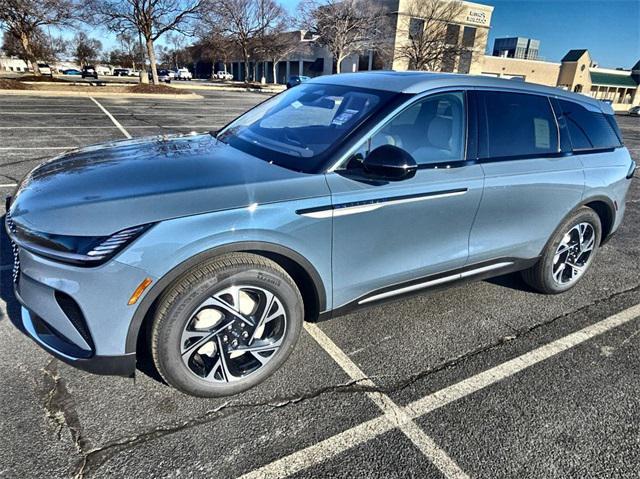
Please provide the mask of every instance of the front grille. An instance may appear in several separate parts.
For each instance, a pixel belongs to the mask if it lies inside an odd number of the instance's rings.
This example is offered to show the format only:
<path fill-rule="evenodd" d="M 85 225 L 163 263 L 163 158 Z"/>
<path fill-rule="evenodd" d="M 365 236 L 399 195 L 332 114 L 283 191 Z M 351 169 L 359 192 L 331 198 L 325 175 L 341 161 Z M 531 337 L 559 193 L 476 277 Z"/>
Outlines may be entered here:
<path fill-rule="evenodd" d="M 13 255 L 13 270 L 12 277 L 14 284 L 18 284 L 20 273 L 20 269 L 19 250 L 17 245 L 10 239 L 11 246 Z M 16 227 L 14 222 L 11 217 L 10 209 L 7 208 L 5 220 L 9 231 L 14 234 L 16 233 Z"/>

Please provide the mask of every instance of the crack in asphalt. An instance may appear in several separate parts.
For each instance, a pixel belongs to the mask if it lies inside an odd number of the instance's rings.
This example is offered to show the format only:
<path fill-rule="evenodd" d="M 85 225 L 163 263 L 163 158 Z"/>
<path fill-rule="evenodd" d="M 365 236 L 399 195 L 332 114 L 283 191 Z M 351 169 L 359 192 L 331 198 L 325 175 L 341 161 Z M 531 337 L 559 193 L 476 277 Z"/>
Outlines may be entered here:
<path fill-rule="evenodd" d="M 530 327 L 518 329 L 508 326 L 515 331 L 513 335 L 504 336 L 493 342 L 468 351 L 458 356 L 448 359 L 433 367 L 426 369 L 407 378 L 385 387 L 373 386 L 365 386 L 360 383 L 394 375 L 370 376 L 336 385 L 327 386 L 305 394 L 279 399 L 275 398 L 269 401 L 252 403 L 235 403 L 228 401 L 200 415 L 182 422 L 160 426 L 139 434 L 110 442 L 102 446 L 88 450 L 79 449 L 83 456 L 72 476 L 79 479 L 96 470 L 106 461 L 121 451 L 134 447 L 152 440 L 205 424 L 209 424 L 229 416 L 239 411 L 254 408 L 268 408 L 275 409 L 292 405 L 330 393 L 358 393 L 375 392 L 389 394 L 401 391 L 415 383 L 437 373 L 515 340 L 528 335 L 567 317 L 576 314 L 625 294 L 640 291 L 640 283 L 629 288 L 616 292 L 573 310 L 554 317 Z"/>
<path fill-rule="evenodd" d="M 58 362 L 55 358 L 51 358 L 41 370 L 44 375 L 44 382 L 47 390 L 44 396 L 44 408 L 46 417 L 53 423 L 56 429 L 56 434 L 58 441 L 62 440 L 63 430 L 68 429 L 73 443 L 78 453 L 84 454 L 89 444 L 87 439 L 83 435 L 81 426 L 78 415 L 75 409 L 75 404 L 74 400 L 66 387 L 65 381 L 59 376 L 57 368 Z"/>
<path fill-rule="evenodd" d="M 76 466 L 76 470 L 72 473 L 74 478 L 79 479 L 84 478 L 87 474 L 96 470 L 107 460 L 123 450 L 145 443 L 149 441 L 201 425 L 207 424 L 232 415 L 238 411 L 253 408 L 263 408 L 278 409 L 323 395 L 330 392 L 362 392 L 375 389 L 365 386 L 361 386 L 357 384 L 368 379 L 364 378 L 335 385 L 327 386 L 305 394 L 262 402 L 250 403 L 239 403 L 235 404 L 230 400 L 200 415 L 177 424 L 160 426 L 139 434 L 110 442 L 102 446 L 91 449 L 83 453 L 83 457 Z"/>

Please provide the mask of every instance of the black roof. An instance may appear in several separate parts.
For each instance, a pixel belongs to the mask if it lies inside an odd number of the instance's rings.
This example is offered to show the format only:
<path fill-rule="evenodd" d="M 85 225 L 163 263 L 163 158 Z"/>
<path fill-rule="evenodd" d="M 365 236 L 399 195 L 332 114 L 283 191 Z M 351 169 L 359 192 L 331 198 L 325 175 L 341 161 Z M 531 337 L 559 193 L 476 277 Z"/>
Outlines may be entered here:
<path fill-rule="evenodd" d="M 572 50 L 571 50 L 563 57 L 561 61 L 565 61 L 570 62 L 577 61 L 588 51 L 585 49 L 574 49 Z"/>

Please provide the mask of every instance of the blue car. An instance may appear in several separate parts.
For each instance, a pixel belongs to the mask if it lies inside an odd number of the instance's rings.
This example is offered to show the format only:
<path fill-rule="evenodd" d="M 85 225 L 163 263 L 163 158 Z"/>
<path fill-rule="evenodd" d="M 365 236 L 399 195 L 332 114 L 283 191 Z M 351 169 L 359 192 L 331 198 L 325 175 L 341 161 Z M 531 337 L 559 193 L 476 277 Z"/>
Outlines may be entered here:
<path fill-rule="evenodd" d="M 247 390 L 275 372 L 292 352 L 305 321 L 318 321 L 415 293 L 518 271 L 536 291 L 553 295 L 570 289 L 585 277 L 600 247 L 620 226 L 635 165 L 624 145 L 610 106 L 587 97 L 547 87 L 492 78 L 442 74 L 377 72 L 319 77 L 274 96 L 215 133 L 125 140 L 72 150 L 42 164 L 28 174 L 9 201 L 5 223 L 15 251 L 14 283 L 25 331 L 45 350 L 66 362 L 94 373 L 134 375 L 139 344 L 145 344 L 166 383 L 196 396 L 224 396 Z"/>

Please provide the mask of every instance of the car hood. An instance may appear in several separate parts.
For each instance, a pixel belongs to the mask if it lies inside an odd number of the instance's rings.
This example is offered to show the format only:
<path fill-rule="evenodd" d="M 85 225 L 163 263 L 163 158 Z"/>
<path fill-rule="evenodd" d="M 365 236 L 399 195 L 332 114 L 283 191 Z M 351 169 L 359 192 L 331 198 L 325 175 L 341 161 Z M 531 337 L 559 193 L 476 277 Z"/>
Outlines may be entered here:
<path fill-rule="evenodd" d="M 10 212 L 14 221 L 38 232 L 66 235 L 108 235 L 125 228 L 172 218 L 246 206 L 327 195 L 326 183 L 318 180 L 318 176 L 300 173 L 277 166 L 242 152 L 218 141 L 209 134 L 166 136 L 113 142 L 82 148 L 65 153 L 38 166 L 23 180 L 17 190 Z"/>

